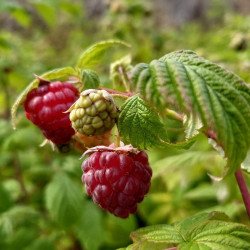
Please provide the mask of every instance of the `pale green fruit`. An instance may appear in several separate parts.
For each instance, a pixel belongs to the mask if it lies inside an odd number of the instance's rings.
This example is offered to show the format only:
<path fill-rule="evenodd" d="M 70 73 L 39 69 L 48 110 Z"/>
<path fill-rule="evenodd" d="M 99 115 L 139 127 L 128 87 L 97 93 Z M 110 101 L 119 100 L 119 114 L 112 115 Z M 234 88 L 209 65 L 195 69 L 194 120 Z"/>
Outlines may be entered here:
<path fill-rule="evenodd" d="M 69 110 L 70 112 L 70 118 L 72 126 L 75 130 L 81 134 L 90 135 L 98 135 L 103 134 L 113 128 L 117 120 L 119 113 L 118 108 L 117 108 L 111 95 L 107 91 L 103 90 L 98 90 L 90 89 L 82 92 L 78 100 L 73 104 Z"/>

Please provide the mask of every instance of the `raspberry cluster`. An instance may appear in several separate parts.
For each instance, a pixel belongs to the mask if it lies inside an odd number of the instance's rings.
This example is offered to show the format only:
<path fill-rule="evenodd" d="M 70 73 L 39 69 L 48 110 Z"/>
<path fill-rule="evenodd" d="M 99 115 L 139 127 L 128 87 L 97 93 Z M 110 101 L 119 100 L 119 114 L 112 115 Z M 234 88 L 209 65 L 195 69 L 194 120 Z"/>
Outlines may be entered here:
<path fill-rule="evenodd" d="M 70 114 L 70 119 L 72 123 L 74 129 L 81 134 L 90 135 L 98 135 L 103 134 L 111 129 L 114 125 L 119 115 L 118 110 L 115 104 L 111 95 L 107 91 L 103 90 L 98 90 L 90 89 L 82 92 L 79 98 L 76 103 L 72 106 Z"/>
<path fill-rule="evenodd" d="M 96 203 L 104 209 L 107 210 L 116 216 L 123 218 L 127 218 L 130 214 L 134 214 L 137 210 L 137 204 L 141 202 L 149 191 L 151 178 L 152 174 L 152 170 L 149 165 L 147 154 L 143 151 L 139 151 L 139 153 L 113 151 L 104 151 L 100 152 L 94 152 L 83 162 L 82 167 L 83 172 L 82 179 L 86 189 L 87 194 L 92 196 L 94 202 Z"/>
<path fill-rule="evenodd" d="M 45 84 L 41 81 L 40 87 L 34 89 L 29 92 L 24 103 L 24 108 L 26 113 L 26 117 L 42 130 L 42 132 L 46 138 L 50 140 L 56 144 L 65 144 L 69 142 L 71 138 L 75 133 L 74 129 L 72 128 L 68 113 L 63 113 L 77 100 L 79 95 L 78 91 L 72 84 L 65 82 L 58 82 L 60 81 L 53 82 L 43 81 L 47 84 Z"/>

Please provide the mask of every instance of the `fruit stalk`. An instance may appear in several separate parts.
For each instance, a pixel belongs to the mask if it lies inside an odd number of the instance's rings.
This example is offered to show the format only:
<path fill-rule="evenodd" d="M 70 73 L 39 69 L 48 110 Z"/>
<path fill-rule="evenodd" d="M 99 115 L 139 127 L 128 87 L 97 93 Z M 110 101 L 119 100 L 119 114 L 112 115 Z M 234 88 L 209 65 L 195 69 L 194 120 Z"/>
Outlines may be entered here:
<path fill-rule="evenodd" d="M 246 209 L 249 219 L 250 219 L 250 195 L 242 172 L 241 169 L 240 169 L 235 172 L 235 176 L 240 190 L 242 196 Z"/>
<path fill-rule="evenodd" d="M 130 92 L 130 84 L 131 86 L 129 78 L 125 69 L 123 66 L 119 66 L 118 69 L 119 74 L 121 75 L 122 81 L 127 92 Z"/>

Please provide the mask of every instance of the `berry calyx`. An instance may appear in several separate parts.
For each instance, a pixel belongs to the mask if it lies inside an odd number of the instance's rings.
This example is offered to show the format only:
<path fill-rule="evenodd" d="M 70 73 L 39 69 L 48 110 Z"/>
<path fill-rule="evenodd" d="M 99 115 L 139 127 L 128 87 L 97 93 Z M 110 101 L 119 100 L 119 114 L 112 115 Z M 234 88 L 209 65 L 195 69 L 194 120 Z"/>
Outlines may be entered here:
<path fill-rule="evenodd" d="M 91 154 L 82 164 L 83 175 L 82 176 L 82 182 L 84 183 L 87 194 L 92 196 L 94 202 L 98 204 L 102 208 L 108 211 L 118 217 L 126 218 L 131 214 L 137 213 L 137 204 L 141 202 L 149 191 L 152 174 L 152 170 L 149 165 L 147 154 L 143 151 L 137 150 L 130 145 L 118 148 L 104 147 L 105 146 L 96 147 L 85 152 Z"/>
<path fill-rule="evenodd" d="M 111 140 L 110 139 L 111 135 L 111 131 L 108 131 L 101 135 L 92 135 L 94 136 L 83 135 L 77 132 L 76 133 L 74 137 L 75 141 L 75 142 L 74 146 L 76 150 L 83 153 L 84 152 L 90 148 L 100 145 L 102 145 L 107 146 L 111 144 Z"/>
<path fill-rule="evenodd" d="M 69 110 L 70 112 L 70 119 L 72 123 L 72 126 L 78 133 L 86 135 L 100 135 L 112 129 L 119 115 L 118 110 L 111 95 L 105 90 L 100 90 L 88 89 L 81 93 L 79 98 Z"/>
<path fill-rule="evenodd" d="M 64 113 L 77 99 L 79 95 L 78 91 L 71 83 L 58 81 L 52 82 L 39 78 L 40 82 L 39 87 L 34 89 L 29 92 L 24 103 L 24 108 L 26 113 L 26 117 L 34 124 L 41 129 L 44 136 L 56 144 L 67 144 L 75 133 L 74 129 L 71 127 L 71 123 L 69 118 L 69 114 Z"/>

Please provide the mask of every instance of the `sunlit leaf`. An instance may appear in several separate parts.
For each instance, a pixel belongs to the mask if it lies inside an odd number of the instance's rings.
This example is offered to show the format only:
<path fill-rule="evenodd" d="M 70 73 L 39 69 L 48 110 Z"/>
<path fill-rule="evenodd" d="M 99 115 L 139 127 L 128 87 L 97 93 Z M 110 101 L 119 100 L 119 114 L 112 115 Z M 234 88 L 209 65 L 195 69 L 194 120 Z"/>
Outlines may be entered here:
<path fill-rule="evenodd" d="M 55 9 L 50 5 L 46 3 L 40 2 L 40 1 L 36 3 L 33 4 L 38 12 L 43 19 L 47 24 L 48 25 L 52 27 L 57 23 L 56 18 L 56 9 Z"/>
<path fill-rule="evenodd" d="M 189 217 L 182 221 L 169 225 L 158 225 L 141 228 L 130 234 L 134 243 L 138 245 L 142 242 L 145 246 L 145 248 L 127 248 L 130 249 L 147 249 L 146 246 L 150 245 L 151 249 L 154 249 L 154 244 L 165 244 L 165 248 L 174 246 L 181 250 L 186 249 L 200 249 L 204 250 L 211 249 L 250 249 L 250 230 L 247 226 L 229 221 L 229 217 L 220 212 L 213 212 L 209 214 L 204 213 Z"/>
<path fill-rule="evenodd" d="M 78 61 L 76 66 L 79 68 L 89 68 L 95 65 L 102 60 L 103 57 L 108 49 L 114 46 L 120 45 L 128 47 L 130 47 L 130 45 L 122 41 L 116 40 L 109 40 L 105 41 L 102 41 L 94 44 L 85 50 L 81 55 Z"/>
<path fill-rule="evenodd" d="M 198 56 L 193 51 L 178 51 L 166 55 L 158 60 L 154 60 L 148 64 L 142 63 L 135 66 L 130 75 L 132 83 L 131 89 L 140 93 L 142 97 L 152 103 L 161 110 L 170 105 L 174 107 L 179 111 L 187 114 L 191 113 L 199 118 L 203 125 L 202 131 L 210 138 L 214 139 L 217 143 L 225 152 L 225 156 L 228 160 L 224 175 L 231 173 L 237 170 L 245 157 L 250 145 L 250 88 L 242 79 L 230 72 Z"/>

